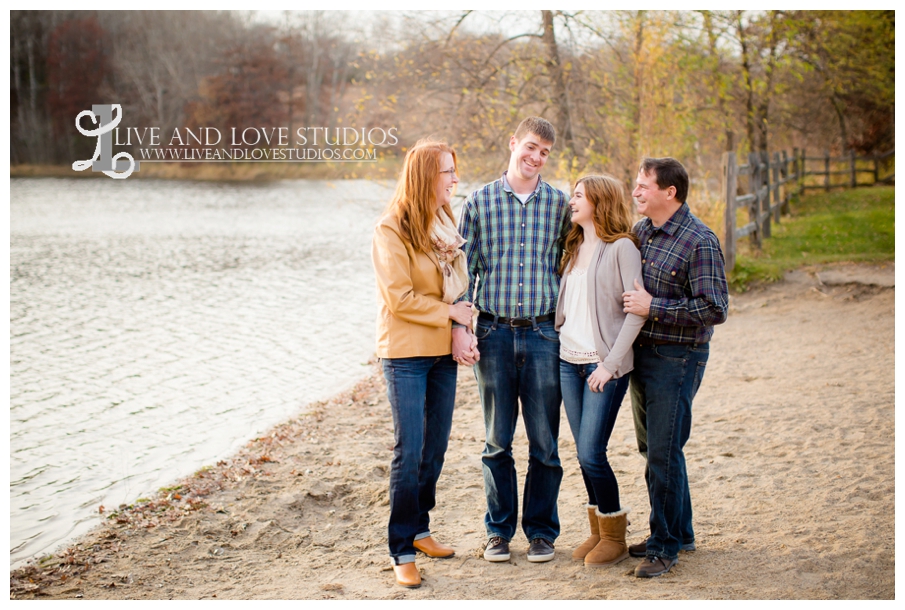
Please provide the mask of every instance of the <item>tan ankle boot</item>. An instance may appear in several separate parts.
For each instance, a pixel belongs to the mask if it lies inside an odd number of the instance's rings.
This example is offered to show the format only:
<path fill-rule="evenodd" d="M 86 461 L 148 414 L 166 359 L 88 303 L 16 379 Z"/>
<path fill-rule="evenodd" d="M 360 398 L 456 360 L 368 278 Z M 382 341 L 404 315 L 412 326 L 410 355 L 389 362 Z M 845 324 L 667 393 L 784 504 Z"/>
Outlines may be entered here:
<path fill-rule="evenodd" d="M 596 506 L 586 505 L 590 526 L 591 534 L 587 540 L 574 550 L 571 558 L 576 561 L 583 561 L 588 553 L 599 543 L 600 539 L 598 529 L 598 519 L 596 515 Z"/>
<path fill-rule="evenodd" d="M 595 511 L 598 523 L 598 530 L 600 541 L 585 557 L 585 565 L 597 567 L 615 564 L 629 556 L 628 550 L 625 540 L 626 533 L 628 508 L 623 508 L 616 512 L 605 514 Z"/>
<path fill-rule="evenodd" d="M 417 588 L 421 586 L 421 574 L 413 561 L 408 563 L 400 564 L 393 566 L 397 584 L 403 587 L 410 588 Z"/>
<path fill-rule="evenodd" d="M 435 558 L 449 558 L 455 556 L 455 550 L 451 547 L 442 544 L 436 541 L 430 536 L 429 536 L 419 540 L 415 540 L 413 544 L 415 548 L 430 557 Z"/>

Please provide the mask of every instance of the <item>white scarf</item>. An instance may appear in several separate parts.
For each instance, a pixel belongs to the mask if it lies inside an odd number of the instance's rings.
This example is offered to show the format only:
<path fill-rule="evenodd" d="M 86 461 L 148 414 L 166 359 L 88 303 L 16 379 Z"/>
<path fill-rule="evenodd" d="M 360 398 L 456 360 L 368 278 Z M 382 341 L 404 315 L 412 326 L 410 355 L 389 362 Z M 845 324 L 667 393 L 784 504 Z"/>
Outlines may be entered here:
<path fill-rule="evenodd" d="M 433 249 L 438 258 L 443 276 L 443 302 L 451 304 L 466 292 L 468 281 L 467 263 L 465 254 L 460 248 L 467 241 L 460 236 L 454 224 L 443 212 L 436 216 L 431 228 L 431 240 Z"/>

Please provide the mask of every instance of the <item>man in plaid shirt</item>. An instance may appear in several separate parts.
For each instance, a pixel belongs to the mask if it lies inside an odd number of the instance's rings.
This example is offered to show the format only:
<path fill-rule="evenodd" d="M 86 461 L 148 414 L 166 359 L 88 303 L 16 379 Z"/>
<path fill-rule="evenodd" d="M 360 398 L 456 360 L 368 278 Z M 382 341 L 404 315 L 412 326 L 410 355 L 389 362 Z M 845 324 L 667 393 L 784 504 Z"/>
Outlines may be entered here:
<path fill-rule="evenodd" d="M 725 322 L 728 311 L 728 292 L 722 252 L 716 235 L 692 214 L 686 202 L 689 180 L 685 168 L 673 158 L 644 158 L 641 163 L 632 195 L 636 199 L 639 213 L 646 217 L 635 225 L 634 230 L 641 243 L 642 283 L 635 282 L 635 290 L 624 292 L 624 311 L 648 318 L 634 345 L 634 368 L 630 382 L 638 449 L 648 459 L 645 474 L 651 507 L 649 536 L 645 542 L 629 546 L 630 555 L 645 558 L 635 571 L 637 577 L 654 577 L 668 572 L 677 562 L 678 552 L 695 550 L 690 494 L 683 449 L 690 435 L 692 402 L 702 380 L 709 353 L 709 342 L 715 325 Z"/>
<path fill-rule="evenodd" d="M 472 302 L 480 312 L 473 335 L 464 327 L 453 328 L 453 357 L 463 364 L 474 364 L 484 413 L 486 440 L 482 458 L 487 504 L 485 522 L 488 538 L 483 557 L 496 563 L 510 559 L 509 542 L 516 532 L 519 500 L 512 444 L 520 405 L 530 446 L 521 525 L 529 541 L 528 562 L 545 562 L 554 558 L 553 544 L 560 532 L 557 501 L 563 473 L 558 454 L 561 393 L 559 378 L 559 339 L 554 327 L 559 284 L 558 267 L 562 256 L 563 240 L 571 225 L 567 195 L 541 180 L 540 173 L 555 141 L 554 126 L 540 117 L 531 117 L 521 122 L 509 143 L 511 154 L 508 169 L 501 178 L 472 193 L 464 203 L 459 226 L 469 267 L 469 289 L 463 298 Z"/>

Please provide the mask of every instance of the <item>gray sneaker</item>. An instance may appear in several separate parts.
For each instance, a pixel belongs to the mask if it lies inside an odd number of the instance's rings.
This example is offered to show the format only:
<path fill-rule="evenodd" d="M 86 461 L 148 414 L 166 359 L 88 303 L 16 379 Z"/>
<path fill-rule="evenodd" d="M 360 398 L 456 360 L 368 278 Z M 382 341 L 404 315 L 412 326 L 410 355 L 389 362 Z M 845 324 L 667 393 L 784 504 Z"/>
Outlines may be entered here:
<path fill-rule="evenodd" d="M 528 562 L 546 562 L 552 560 L 554 557 L 554 548 L 553 544 L 542 538 L 534 538 L 530 543 L 527 555 Z"/>
<path fill-rule="evenodd" d="M 510 558 L 509 542 L 498 536 L 493 536 L 488 541 L 485 547 L 484 554 L 484 559 L 490 562 L 501 562 L 508 561 Z"/>

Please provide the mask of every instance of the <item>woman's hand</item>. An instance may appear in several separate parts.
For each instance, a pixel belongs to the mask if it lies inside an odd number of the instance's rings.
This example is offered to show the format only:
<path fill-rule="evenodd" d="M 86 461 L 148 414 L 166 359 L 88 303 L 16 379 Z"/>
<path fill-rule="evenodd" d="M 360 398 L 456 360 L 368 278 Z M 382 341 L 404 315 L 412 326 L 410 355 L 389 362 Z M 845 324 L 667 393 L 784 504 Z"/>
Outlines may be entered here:
<path fill-rule="evenodd" d="M 449 317 L 460 324 L 471 327 L 472 321 L 472 306 L 471 302 L 461 301 L 451 305 L 449 305 Z"/>
<path fill-rule="evenodd" d="M 588 385 L 593 392 L 601 392 L 605 384 L 612 379 L 612 374 L 601 365 L 603 364 L 598 364 L 597 368 L 594 370 L 588 378 Z"/>

